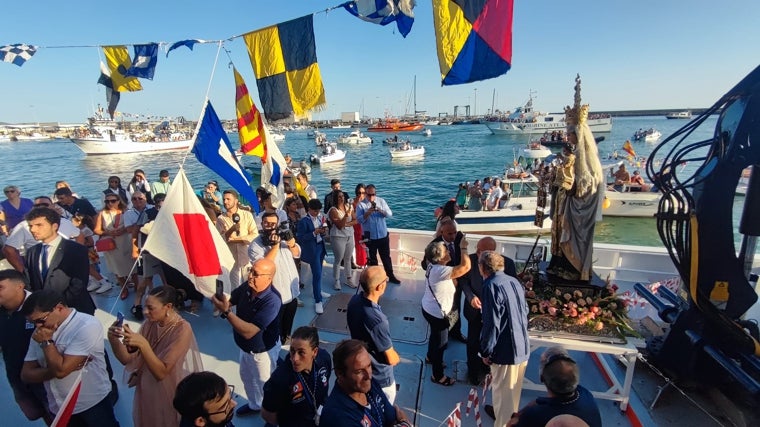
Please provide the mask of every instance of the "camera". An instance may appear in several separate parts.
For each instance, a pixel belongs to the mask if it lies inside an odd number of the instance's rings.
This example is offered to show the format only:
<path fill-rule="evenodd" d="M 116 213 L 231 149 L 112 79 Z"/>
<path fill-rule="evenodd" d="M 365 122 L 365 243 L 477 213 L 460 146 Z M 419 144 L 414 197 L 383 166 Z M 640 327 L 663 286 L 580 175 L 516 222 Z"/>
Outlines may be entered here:
<path fill-rule="evenodd" d="M 294 236 L 288 225 L 287 221 L 283 221 L 276 229 L 266 230 L 261 230 L 260 233 L 261 238 L 264 245 L 269 246 L 276 244 L 276 242 L 272 240 L 272 237 L 276 235 L 279 237 L 280 241 L 288 241 L 294 238 Z"/>
<path fill-rule="evenodd" d="M 371 207 L 372 209 L 376 209 L 376 202 L 372 201 L 374 202 L 371 202 Z"/>
<path fill-rule="evenodd" d="M 284 222 L 281 222 L 279 227 L 277 231 L 278 236 L 280 237 L 281 241 L 288 241 L 294 238 L 294 236 L 289 226 L 287 221 L 282 221 Z"/>

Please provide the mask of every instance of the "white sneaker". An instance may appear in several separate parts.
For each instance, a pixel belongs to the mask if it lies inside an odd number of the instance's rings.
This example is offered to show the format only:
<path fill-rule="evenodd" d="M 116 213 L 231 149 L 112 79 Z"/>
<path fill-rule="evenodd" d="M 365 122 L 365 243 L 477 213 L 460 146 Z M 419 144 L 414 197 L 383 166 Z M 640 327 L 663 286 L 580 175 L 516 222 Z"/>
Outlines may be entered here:
<path fill-rule="evenodd" d="M 336 280 L 334 284 L 334 289 L 338 291 L 340 291 L 342 288 L 339 280 Z"/>
<path fill-rule="evenodd" d="M 322 291 L 321 294 L 322 297 L 324 298 L 328 298 L 332 296 L 332 295 L 326 292 Z"/>
<path fill-rule="evenodd" d="M 104 279 L 100 281 L 101 286 L 94 292 L 97 294 L 102 294 L 111 290 L 113 286 L 111 282 L 104 278 Z"/>
<path fill-rule="evenodd" d="M 354 289 L 357 288 L 357 285 L 353 283 L 352 279 L 350 278 L 349 277 L 346 281 L 346 285 L 349 287 Z"/>
<path fill-rule="evenodd" d="M 323 309 L 323 304 L 320 302 L 316 303 L 315 304 L 315 312 L 318 314 L 323 314 L 324 310 Z"/>
<path fill-rule="evenodd" d="M 86 289 L 88 292 L 92 292 L 101 287 L 101 283 L 95 280 L 93 279 L 95 278 L 90 278 Z"/>

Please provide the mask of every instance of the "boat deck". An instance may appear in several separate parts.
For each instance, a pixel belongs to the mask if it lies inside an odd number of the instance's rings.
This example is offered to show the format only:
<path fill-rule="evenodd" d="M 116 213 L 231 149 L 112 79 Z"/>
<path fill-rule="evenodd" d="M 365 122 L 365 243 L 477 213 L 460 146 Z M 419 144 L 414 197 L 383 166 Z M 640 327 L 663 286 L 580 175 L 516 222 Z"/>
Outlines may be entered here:
<path fill-rule="evenodd" d="M 391 243 L 396 275 L 402 281 L 402 285 L 390 285 L 381 302 L 384 312 L 388 315 L 394 344 L 401 357 L 401 363 L 394 369 L 399 389 L 396 402 L 413 419 L 416 426 L 440 426 L 458 402 L 462 402 L 463 425 L 475 425 L 474 415 L 465 418 L 465 409 L 471 387 L 466 380 L 466 352 L 464 343 L 451 341 L 445 354 L 446 373 L 459 381 L 453 387 L 443 387 L 430 382 L 431 367 L 424 364 L 428 332 L 426 323 L 421 314 L 419 302 L 425 288 L 424 271 L 419 267 L 420 249 L 431 237 L 431 233 L 392 230 Z M 571 351 L 581 370 L 581 383 L 588 388 L 606 393 L 615 400 L 598 400 L 605 426 L 646 426 L 663 425 L 653 419 L 647 409 L 657 388 L 666 382 L 655 376 L 642 374 L 637 366 L 627 410 L 621 412 L 620 386 L 625 384 L 626 367 L 610 353 L 636 351 L 634 345 L 611 346 L 599 354 L 575 350 Z M 226 321 L 212 317 L 212 304 L 205 302 L 196 315 L 181 311 L 182 316 L 191 323 L 203 356 L 204 369 L 221 374 L 240 393 L 245 393 L 238 372 L 238 349 L 233 341 L 230 326 Z M 302 279 L 306 286 L 300 297 L 306 306 L 298 309 L 294 326 L 313 324 L 319 327 L 322 346 L 330 352 L 339 341 L 348 337 L 344 311 L 345 305 L 355 290 L 345 287 L 340 292 L 332 290 L 332 269 L 330 264 L 324 268 L 324 290 L 335 295 L 326 300 L 324 315 L 315 316 L 308 269 Z M 659 412 L 669 414 L 676 424 L 698 426 L 718 425 L 693 407 L 685 407 L 675 392 L 670 392 L 658 405 Z M 105 328 L 113 322 L 117 311 L 129 313 L 131 298 L 124 301 L 118 300 L 118 290 L 114 289 L 103 296 L 93 296 L 99 308 L 96 315 Z M 116 414 L 122 426 L 131 426 L 133 391 L 121 383 L 123 368 L 116 361 L 114 378 L 120 383 L 120 399 L 115 407 Z M 24 418 L 13 399 L 9 387 L 0 387 L 5 426 L 44 425 L 41 421 L 30 423 Z M 538 360 L 542 348 L 532 352 L 526 375 L 526 387 L 522 392 L 521 407 L 544 392 L 529 389 L 531 381 L 537 390 L 542 388 L 538 380 Z M 533 239 L 512 239 L 509 244 L 502 244 L 501 253 L 518 259 L 525 259 L 533 244 Z M 264 422 L 258 414 L 233 419 L 236 426 L 263 426 Z M 534 346 L 561 341 L 549 336 L 534 340 Z M 483 413 L 483 426 L 493 426 L 492 420 Z M 236 398 L 239 405 L 246 401 L 239 394 Z M 591 344 L 580 343 L 578 348 L 587 349 Z M 605 260 L 611 263 L 613 247 Z M 635 390 L 645 390 L 643 399 Z M 651 271 L 650 275 L 668 273 Z M 126 319 L 133 327 L 136 321 Z M 477 236 L 469 236 L 473 244 Z M 358 269 L 355 273 L 355 284 L 359 273 Z M 673 417 L 673 410 L 681 414 Z M 491 402 L 489 393 L 485 402 Z"/>

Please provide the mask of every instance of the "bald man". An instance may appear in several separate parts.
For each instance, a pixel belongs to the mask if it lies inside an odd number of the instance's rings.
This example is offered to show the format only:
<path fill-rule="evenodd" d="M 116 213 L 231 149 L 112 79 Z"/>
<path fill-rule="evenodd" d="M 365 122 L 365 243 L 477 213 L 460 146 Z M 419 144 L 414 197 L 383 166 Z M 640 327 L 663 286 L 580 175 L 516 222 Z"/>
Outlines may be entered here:
<path fill-rule="evenodd" d="M 388 278 L 383 267 L 377 266 L 371 266 L 364 270 L 360 277 L 360 284 L 362 292 L 353 296 L 347 307 L 347 321 L 350 332 L 351 338 L 365 342 L 372 359 L 372 378 L 378 382 L 391 404 L 395 402 L 396 386 L 393 367 L 399 363 L 400 357 L 393 347 L 387 318 L 382 311 L 379 305 L 379 300 L 386 290 Z"/>
<path fill-rule="evenodd" d="M 248 286 L 240 286 L 232 291 L 230 298 L 221 300 L 213 295 L 212 300 L 215 307 L 222 313 L 220 317 L 227 320 L 232 325 L 235 343 L 240 347 L 239 364 L 240 375 L 248 398 L 248 403 L 238 408 L 235 414 L 242 416 L 260 411 L 263 399 L 263 386 L 275 369 L 279 348 L 279 313 L 282 303 L 281 296 L 271 284 L 276 270 L 274 262 L 266 258 L 262 258 L 255 261 L 248 271 Z M 235 313 L 230 310 L 232 305 L 237 306 Z"/>
<path fill-rule="evenodd" d="M 481 298 L 482 300 L 483 279 L 477 268 L 472 268 L 469 273 L 459 279 L 460 286 L 465 296 L 464 309 L 464 315 L 468 322 L 467 360 L 468 368 L 468 378 L 471 384 L 478 386 L 488 372 L 488 368 L 483 363 L 478 354 L 480 343 L 480 334 L 482 327 Z M 469 255 L 473 266 L 477 266 L 479 255 L 486 251 L 495 251 L 497 247 L 496 241 L 491 237 L 484 237 L 477 242 L 476 253 Z M 515 277 L 517 273 L 514 261 L 504 256 L 504 271 L 507 275 Z"/>

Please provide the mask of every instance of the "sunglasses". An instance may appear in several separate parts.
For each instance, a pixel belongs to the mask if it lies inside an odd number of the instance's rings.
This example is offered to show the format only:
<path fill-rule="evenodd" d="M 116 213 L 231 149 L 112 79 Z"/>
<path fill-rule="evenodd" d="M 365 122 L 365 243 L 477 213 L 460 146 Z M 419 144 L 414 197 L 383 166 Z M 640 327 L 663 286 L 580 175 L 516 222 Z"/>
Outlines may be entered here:
<path fill-rule="evenodd" d="M 143 201 L 147 200 L 144 198 L 134 197 L 130 200 L 135 201 Z"/>
<path fill-rule="evenodd" d="M 16 193 L 16 190 L 4 190 L 5 195 L 6 194 L 9 194 Z"/>
<path fill-rule="evenodd" d="M 37 319 L 31 320 L 32 323 L 36 325 L 44 325 L 47 319 L 52 312 L 48 312 L 44 317 Z"/>
<path fill-rule="evenodd" d="M 50 204 L 48 203 L 37 203 L 39 204 L 34 204 L 33 207 L 50 207 Z"/>
<path fill-rule="evenodd" d="M 228 387 L 230 391 L 230 398 L 226 403 L 223 410 L 214 412 L 207 413 L 207 416 L 212 416 L 218 414 L 227 414 L 229 411 L 232 402 L 234 397 L 234 385 L 228 385 Z"/>
<path fill-rule="evenodd" d="M 118 199 L 107 199 L 106 198 L 105 203 L 118 203 Z M 134 198 L 131 200 L 135 200 Z"/>
<path fill-rule="evenodd" d="M 367 196 L 371 197 L 376 195 L 376 193 L 366 193 Z"/>

